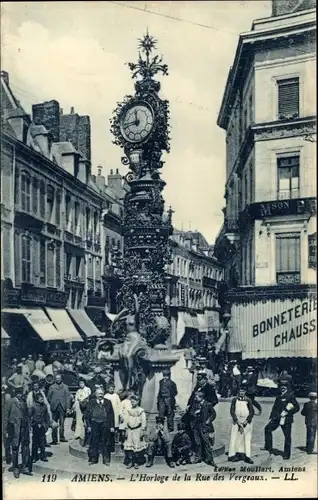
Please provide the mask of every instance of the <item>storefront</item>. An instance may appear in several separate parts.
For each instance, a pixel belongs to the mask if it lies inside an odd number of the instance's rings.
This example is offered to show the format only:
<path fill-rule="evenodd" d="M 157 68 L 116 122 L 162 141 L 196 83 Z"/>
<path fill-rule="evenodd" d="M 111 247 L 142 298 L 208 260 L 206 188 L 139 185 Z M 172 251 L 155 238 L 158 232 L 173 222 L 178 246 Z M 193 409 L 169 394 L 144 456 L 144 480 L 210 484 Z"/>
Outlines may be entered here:
<path fill-rule="evenodd" d="M 236 358 L 246 362 L 251 361 L 268 377 L 276 380 L 281 370 L 286 369 L 294 376 L 295 385 L 299 391 L 310 385 L 310 380 L 314 375 L 316 368 L 317 342 L 317 301 L 316 297 L 292 298 L 294 299 L 281 297 L 283 299 L 251 301 L 247 303 L 237 303 L 232 305 L 227 344 L 228 353 L 230 358 Z"/>

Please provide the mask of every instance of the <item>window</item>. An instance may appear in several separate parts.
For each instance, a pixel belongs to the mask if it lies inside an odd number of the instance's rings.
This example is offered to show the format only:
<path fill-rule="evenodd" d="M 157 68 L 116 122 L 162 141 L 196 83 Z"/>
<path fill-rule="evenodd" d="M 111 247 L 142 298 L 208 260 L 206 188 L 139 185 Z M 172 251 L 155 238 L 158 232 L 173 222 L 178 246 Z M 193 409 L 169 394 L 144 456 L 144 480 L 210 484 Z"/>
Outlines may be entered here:
<path fill-rule="evenodd" d="M 22 236 L 21 243 L 21 249 L 22 277 L 22 282 L 26 282 L 30 283 L 31 281 L 31 241 L 30 237 Z"/>
<path fill-rule="evenodd" d="M 79 202 L 75 202 L 74 205 L 74 225 L 75 233 L 78 234 L 80 229 L 79 227 L 80 209 L 80 204 Z"/>
<path fill-rule="evenodd" d="M 38 180 L 35 178 L 33 178 L 32 187 L 32 211 L 34 215 L 37 215 L 38 213 L 38 199 L 39 201 L 38 192 Z"/>
<path fill-rule="evenodd" d="M 276 234 L 276 278 L 277 284 L 295 284 L 300 283 L 300 233 L 283 233 L 281 234 Z"/>
<path fill-rule="evenodd" d="M 57 192 L 56 195 L 55 213 L 55 222 L 58 227 L 60 224 L 60 215 L 61 197 L 61 193 L 59 192 Z"/>
<path fill-rule="evenodd" d="M 61 287 L 61 249 L 58 245 L 56 248 L 55 255 L 55 266 L 56 270 L 55 271 L 56 283 L 56 287 L 59 288 Z"/>
<path fill-rule="evenodd" d="M 290 79 L 279 80 L 277 81 L 278 89 L 278 113 L 279 119 L 291 118 L 299 116 L 299 78 L 288 78 Z"/>
<path fill-rule="evenodd" d="M 68 253 L 65 253 L 65 274 L 67 278 L 71 275 L 72 265 L 72 255 Z"/>
<path fill-rule="evenodd" d="M 250 124 L 253 123 L 254 118 L 253 101 L 253 95 L 252 93 L 249 97 L 249 122 Z"/>
<path fill-rule="evenodd" d="M 82 276 L 82 257 L 78 256 L 76 256 L 76 277 L 81 278 Z"/>
<path fill-rule="evenodd" d="M 278 178 L 278 199 L 284 199 L 299 198 L 299 154 L 294 156 L 277 158 Z"/>
<path fill-rule="evenodd" d="M 72 230 L 72 226 L 71 209 L 71 198 L 69 194 L 67 194 L 65 198 L 66 217 L 66 226 L 67 230 Z"/>
<path fill-rule="evenodd" d="M 23 211 L 30 212 L 31 210 L 31 180 L 29 175 L 25 173 L 22 173 L 21 178 L 21 207 Z"/>
<path fill-rule="evenodd" d="M 54 189 L 53 187 L 49 185 L 47 188 L 47 205 L 46 209 L 47 221 L 53 223 L 54 209 Z"/>

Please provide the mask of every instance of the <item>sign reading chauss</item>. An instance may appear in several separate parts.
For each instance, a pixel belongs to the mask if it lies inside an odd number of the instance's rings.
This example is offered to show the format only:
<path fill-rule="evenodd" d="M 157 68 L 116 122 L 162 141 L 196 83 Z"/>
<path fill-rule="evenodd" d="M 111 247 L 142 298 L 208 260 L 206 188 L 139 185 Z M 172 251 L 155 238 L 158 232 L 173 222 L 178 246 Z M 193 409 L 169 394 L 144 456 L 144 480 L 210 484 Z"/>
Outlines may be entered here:
<path fill-rule="evenodd" d="M 262 302 L 245 306 L 241 304 L 234 304 L 232 308 L 230 343 L 229 351 L 237 350 L 237 345 L 241 346 L 243 358 L 296 357 L 316 357 L 317 325 L 316 321 L 317 299 L 308 299 L 290 301 L 290 299 Z"/>

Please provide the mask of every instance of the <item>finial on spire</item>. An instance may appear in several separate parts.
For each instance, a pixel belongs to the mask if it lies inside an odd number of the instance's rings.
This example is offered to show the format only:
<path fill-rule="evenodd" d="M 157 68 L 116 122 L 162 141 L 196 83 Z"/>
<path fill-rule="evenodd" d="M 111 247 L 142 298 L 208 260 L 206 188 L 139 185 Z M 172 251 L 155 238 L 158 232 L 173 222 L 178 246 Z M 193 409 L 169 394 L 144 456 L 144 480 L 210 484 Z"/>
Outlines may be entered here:
<path fill-rule="evenodd" d="M 151 52 L 156 49 L 157 40 L 151 35 L 149 33 L 147 28 L 146 35 L 139 39 L 138 47 L 139 51 L 139 57 L 137 63 L 128 63 L 129 68 L 133 73 L 131 78 L 136 78 L 138 74 L 144 79 L 152 79 L 153 76 L 159 72 L 161 72 L 165 75 L 169 74 L 168 73 L 168 66 L 165 64 L 161 64 L 163 59 L 157 55 L 150 60 L 149 55 L 150 57 Z M 141 53 L 145 54 L 146 60 L 143 59 Z"/>

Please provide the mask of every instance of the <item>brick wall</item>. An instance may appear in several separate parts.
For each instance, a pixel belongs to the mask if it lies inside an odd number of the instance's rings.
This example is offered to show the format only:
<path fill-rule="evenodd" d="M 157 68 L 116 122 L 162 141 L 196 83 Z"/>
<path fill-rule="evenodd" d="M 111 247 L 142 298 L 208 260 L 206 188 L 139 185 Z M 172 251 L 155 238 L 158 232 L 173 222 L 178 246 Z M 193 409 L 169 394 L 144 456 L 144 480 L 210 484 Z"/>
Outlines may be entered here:
<path fill-rule="evenodd" d="M 32 115 L 34 123 L 44 125 L 51 134 L 52 134 L 54 142 L 59 142 L 60 138 L 59 130 L 60 120 L 60 111 L 59 104 L 56 100 L 52 100 L 43 103 L 32 105 Z"/>
<path fill-rule="evenodd" d="M 60 117 L 60 141 L 70 141 L 77 150 L 87 159 L 91 162 L 91 133 L 90 120 L 89 116 L 80 116 L 76 113 L 72 113 L 67 115 L 61 114 Z"/>

